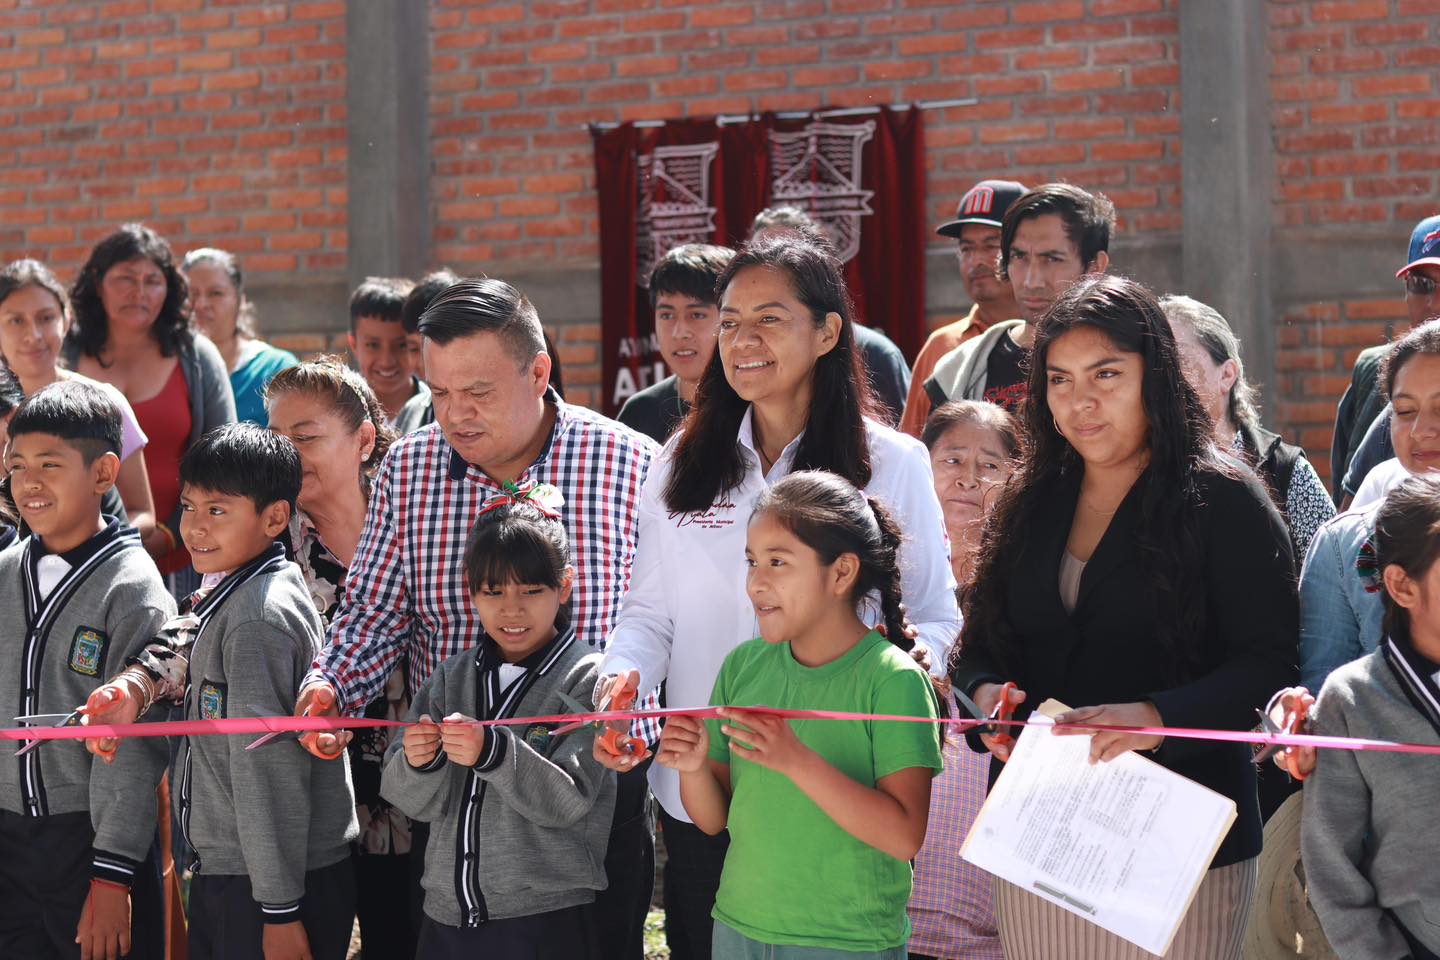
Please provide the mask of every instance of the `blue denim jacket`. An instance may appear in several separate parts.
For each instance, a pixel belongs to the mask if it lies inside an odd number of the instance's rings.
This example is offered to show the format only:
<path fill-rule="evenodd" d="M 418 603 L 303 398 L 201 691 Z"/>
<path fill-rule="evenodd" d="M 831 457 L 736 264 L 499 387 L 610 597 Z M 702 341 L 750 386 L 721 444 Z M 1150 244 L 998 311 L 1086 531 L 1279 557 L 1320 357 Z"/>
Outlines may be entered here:
<path fill-rule="evenodd" d="M 1331 671 L 1376 649 L 1382 637 L 1383 606 L 1380 593 L 1366 591 L 1367 581 L 1357 572 L 1356 561 L 1361 548 L 1373 532 L 1381 501 L 1361 510 L 1345 512 L 1324 523 L 1315 534 L 1302 567 L 1299 586 L 1301 621 L 1300 651 L 1301 683 L 1316 694 Z"/>

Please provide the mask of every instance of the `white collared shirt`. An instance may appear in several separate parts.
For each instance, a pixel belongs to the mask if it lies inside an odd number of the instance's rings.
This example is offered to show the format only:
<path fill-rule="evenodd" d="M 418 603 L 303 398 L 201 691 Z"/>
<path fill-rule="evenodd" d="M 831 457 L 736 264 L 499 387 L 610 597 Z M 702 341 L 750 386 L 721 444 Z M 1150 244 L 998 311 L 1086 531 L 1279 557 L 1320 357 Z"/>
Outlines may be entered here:
<path fill-rule="evenodd" d="M 790 473 L 800 437 L 788 444 L 766 477 L 753 441 L 752 412 L 747 410 L 737 438 L 746 467 L 744 479 L 706 512 L 671 516 L 662 495 L 671 473 L 674 438 L 650 469 L 640 497 L 638 541 L 630 587 L 608 640 L 601 675 L 639 670 L 643 692 L 666 680 L 666 704 L 670 707 L 707 705 L 723 659 L 740 644 L 759 635 L 757 621 L 746 591 L 745 545 L 748 520 L 761 492 Z M 932 673 L 943 677 L 946 657 L 960 626 L 943 516 L 935 492 L 928 453 L 919 441 L 867 419 L 872 478 L 865 491 L 888 507 L 905 537 L 900 550 L 903 597 L 909 619 L 919 628 L 919 641 L 929 649 Z M 648 774 L 655 794 L 670 816 L 689 821 L 679 797 L 677 773 L 656 763 Z M 883 622 L 875 600 L 861 605 L 861 618 L 871 625 Z"/>
<path fill-rule="evenodd" d="M 53 590 L 70 571 L 71 567 L 70 563 L 57 554 L 45 554 L 36 561 L 36 584 L 40 601 L 46 599 Z"/>

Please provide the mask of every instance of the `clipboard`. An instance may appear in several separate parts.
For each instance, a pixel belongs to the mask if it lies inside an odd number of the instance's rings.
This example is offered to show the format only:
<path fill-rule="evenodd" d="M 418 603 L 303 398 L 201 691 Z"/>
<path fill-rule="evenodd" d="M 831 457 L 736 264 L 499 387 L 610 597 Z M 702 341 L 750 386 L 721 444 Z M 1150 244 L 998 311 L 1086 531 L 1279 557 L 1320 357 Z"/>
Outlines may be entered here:
<path fill-rule="evenodd" d="M 1233 801 L 1135 752 L 1090 766 L 1088 737 L 1055 737 L 1046 727 L 1026 726 L 959 851 L 962 858 L 1160 957 L 1169 949 L 1219 847 L 1238 815 Z M 1038 706 L 1035 719 L 1054 717 L 1070 708 L 1050 699 Z"/>

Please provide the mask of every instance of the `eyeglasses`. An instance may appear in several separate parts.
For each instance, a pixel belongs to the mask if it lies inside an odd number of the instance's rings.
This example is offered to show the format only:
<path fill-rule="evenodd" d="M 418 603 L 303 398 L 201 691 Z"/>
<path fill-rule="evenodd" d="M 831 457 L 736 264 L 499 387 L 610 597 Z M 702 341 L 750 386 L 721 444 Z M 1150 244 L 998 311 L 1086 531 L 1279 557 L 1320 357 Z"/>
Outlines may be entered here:
<path fill-rule="evenodd" d="M 1431 297 L 1436 291 L 1438 282 L 1430 277 L 1413 270 L 1404 277 L 1404 282 L 1407 293 L 1419 297 Z"/>

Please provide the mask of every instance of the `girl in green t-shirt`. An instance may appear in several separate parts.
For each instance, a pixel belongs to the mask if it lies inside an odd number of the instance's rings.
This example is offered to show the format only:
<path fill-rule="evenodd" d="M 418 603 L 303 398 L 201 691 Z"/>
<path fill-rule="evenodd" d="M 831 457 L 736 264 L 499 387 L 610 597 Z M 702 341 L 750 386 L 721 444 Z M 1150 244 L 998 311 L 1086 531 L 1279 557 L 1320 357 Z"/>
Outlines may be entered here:
<path fill-rule="evenodd" d="M 656 759 L 681 773 L 681 798 L 694 823 L 712 836 L 728 828 L 731 840 L 715 905 L 714 958 L 796 960 L 875 958 L 904 960 L 909 928 L 905 908 L 911 889 L 910 862 L 925 839 L 932 776 L 942 767 L 936 726 L 902 721 L 788 720 L 738 708 L 746 705 L 935 718 L 936 702 L 929 676 L 909 655 L 897 567 L 898 529 L 883 507 L 834 474 L 805 470 L 773 485 L 758 501 L 747 530 L 747 591 L 754 606 L 761 636 L 733 650 L 721 668 L 712 696 L 724 723 L 669 717 Z M 860 619 L 856 605 L 874 592 L 878 594 L 887 632 L 874 631 Z"/>

